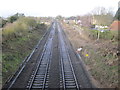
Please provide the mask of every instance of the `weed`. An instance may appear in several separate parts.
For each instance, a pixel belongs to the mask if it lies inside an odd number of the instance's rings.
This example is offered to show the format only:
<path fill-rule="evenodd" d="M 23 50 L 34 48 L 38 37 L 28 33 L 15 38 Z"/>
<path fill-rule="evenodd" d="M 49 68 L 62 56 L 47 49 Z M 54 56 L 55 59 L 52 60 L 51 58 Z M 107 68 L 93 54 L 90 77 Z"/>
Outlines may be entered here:
<path fill-rule="evenodd" d="M 29 54 L 30 54 L 31 51 L 37 43 L 38 41 L 45 32 L 47 28 L 47 26 L 46 25 L 42 26 L 40 26 L 36 29 L 33 28 L 36 27 L 37 23 L 36 22 L 33 18 L 29 17 L 22 17 L 20 18 L 16 21 L 11 24 L 6 25 L 3 29 L 2 36 L 3 34 L 3 39 L 2 43 L 3 43 L 2 47 L 3 51 L 2 58 L 2 69 L 3 75 L 2 80 L 3 78 L 3 84 L 4 84 L 8 77 L 9 77 L 14 74 L 14 73 L 18 68 L 24 58 Z M 40 29 L 43 28 L 44 28 L 44 30 Z M 32 29 L 29 28 L 32 27 Z"/>

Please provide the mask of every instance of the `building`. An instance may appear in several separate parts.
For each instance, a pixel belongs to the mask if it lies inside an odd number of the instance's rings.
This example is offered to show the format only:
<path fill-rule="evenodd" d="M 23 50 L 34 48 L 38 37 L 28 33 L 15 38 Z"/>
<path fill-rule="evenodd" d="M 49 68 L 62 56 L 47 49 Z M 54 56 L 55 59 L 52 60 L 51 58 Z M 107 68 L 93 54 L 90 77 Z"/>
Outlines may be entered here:
<path fill-rule="evenodd" d="M 120 30 L 120 21 L 117 20 L 113 21 L 113 22 L 110 27 L 110 31 L 111 30 L 115 31 Z"/>

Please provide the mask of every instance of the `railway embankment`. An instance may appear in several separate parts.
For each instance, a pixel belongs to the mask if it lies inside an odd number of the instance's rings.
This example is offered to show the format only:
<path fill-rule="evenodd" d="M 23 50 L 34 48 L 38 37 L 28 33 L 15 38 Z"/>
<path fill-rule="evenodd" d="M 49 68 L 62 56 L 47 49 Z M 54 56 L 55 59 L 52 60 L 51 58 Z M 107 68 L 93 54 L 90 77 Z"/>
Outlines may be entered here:
<path fill-rule="evenodd" d="M 119 55 L 118 40 L 116 38 L 118 37 L 116 33 L 118 32 L 108 32 L 100 33 L 100 38 L 98 41 L 95 35 L 97 35 L 97 31 L 91 30 L 86 28 L 82 28 L 79 26 L 75 25 L 71 25 L 63 23 L 64 30 L 70 41 L 71 41 L 72 45 L 76 51 L 76 52 L 80 54 L 86 65 L 87 70 L 91 73 L 93 81 L 98 87 L 102 88 L 109 87 L 107 88 L 114 87 L 118 87 L 118 59 Z M 113 39 L 111 35 L 114 33 L 114 37 Z M 82 48 L 82 50 L 79 49 Z M 93 35 L 94 37 L 91 36 Z M 104 38 L 105 37 L 107 38 Z"/>
<path fill-rule="evenodd" d="M 2 83 L 4 84 L 8 78 L 10 78 L 19 67 L 22 62 L 26 56 L 28 56 L 32 51 L 35 46 L 43 35 L 47 30 L 48 26 L 44 24 L 37 23 L 35 19 L 33 18 L 35 17 L 25 17 L 21 18 L 16 21 L 15 22 L 6 24 L 7 25 L 3 27 L 2 32 Z"/>

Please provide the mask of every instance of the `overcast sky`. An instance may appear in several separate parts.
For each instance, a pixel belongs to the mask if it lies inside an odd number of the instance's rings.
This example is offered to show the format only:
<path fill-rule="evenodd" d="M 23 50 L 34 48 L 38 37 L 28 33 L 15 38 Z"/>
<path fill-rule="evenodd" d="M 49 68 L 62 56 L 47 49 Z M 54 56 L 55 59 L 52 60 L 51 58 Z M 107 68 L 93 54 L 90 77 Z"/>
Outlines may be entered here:
<path fill-rule="evenodd" d="M 118 3 L 120 0 L 1 0 L 0 3 L 1 3 L 0 6 L 0 16 L 5 17 L 7 17 L 14 14 L 18 12 L 19 13 L 23 13 L 27 16 L 55 16 L 60 15 L 65 16 L 82 15 L 83 15 L 90 12 L 92 10 L 96 7 L 100 7 L 102 6 L 106 8 L 112 7 L 114 11 L 115 12 L 118 8 Z"/>

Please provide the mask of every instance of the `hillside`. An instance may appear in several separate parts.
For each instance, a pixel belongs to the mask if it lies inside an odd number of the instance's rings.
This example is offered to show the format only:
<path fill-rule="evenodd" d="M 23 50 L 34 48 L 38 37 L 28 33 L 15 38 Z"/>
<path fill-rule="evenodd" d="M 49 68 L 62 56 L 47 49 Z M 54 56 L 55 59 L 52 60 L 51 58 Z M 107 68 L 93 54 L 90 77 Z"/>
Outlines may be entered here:
<path fill-rule="evenodd" d="M 97 87 L 102 88 L 111 88 L 118 87 L 118 78 L 115 77 L 118 77 L 118 59 L 119 55 L 118 46 L 118 41 L 117 37 L 118 37 L 116 33 L 117 33 L 116 31 L 110 32 L 112 31 L 105 32 L 100 34 L 100 38 L 101 39 L 97 40 L 97 32 L 99 32 L 95 30 L 91 30 L 88 28 L 81 27 L 76 25 L 68 24 L 67 24 L 63 22 L 62 25 L 64 26 L 64 30 L 67 36 L 68 36 L 71 43 L 74 48 L 75 51 L 79 53 L 86 65 L 87 70 L 89 71 L 92 76 L 92 80 Z M 78 52 L 77 50 L 80 48 L 82 48 L 82 51 Z M 112 36 L 115 36 L 113 39 Z"/>
<path fill-rule="evenodd" d="M 2 32 L 2 40 L 3 38 L 2 45 L 2 64 L 3 84 L 4 84 L 7 79 L 11 77 L 18 68 L 26 56 L 28 56 L 31 52 L 40 39 L 47 30 L 47 27 L 48 29 L 49 25 L 43 23 L 37 22 L 36 18 L 32 17 L 27 17 L 23 16 L 25 17 L 20 17 L 16 20 L 12 22 L 7 22 L 5 26 L 3 27 Z"/>

